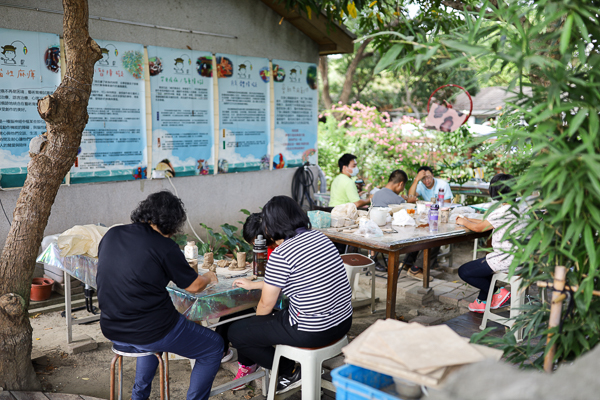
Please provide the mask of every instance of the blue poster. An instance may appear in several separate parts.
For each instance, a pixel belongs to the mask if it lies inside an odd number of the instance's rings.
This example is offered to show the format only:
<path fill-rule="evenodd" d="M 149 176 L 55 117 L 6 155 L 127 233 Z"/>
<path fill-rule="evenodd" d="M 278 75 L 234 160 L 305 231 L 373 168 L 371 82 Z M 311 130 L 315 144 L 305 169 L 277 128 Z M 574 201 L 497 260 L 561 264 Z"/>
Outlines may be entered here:
<path fill-rule="evenodd" d="M 83 134 L 81 144 L 75 164 L 71 170 L 71 182 L 75 183 L 122 180 L 143 179 L 147 177 L 146 123 L 144 67 L 144 50 L 142 45 L 127 43 L 97 40 L 98 44 L 101 48 L 102 58 L 95 64 L 92 91 L 88 106 L 89 119 Z"/>
<path fill-rule="evenodd" d="M 0 187 L 15 187 L 22 186 L 25 179 L 29 160 L 29 143 L 32 138 L 46 132 L 46 124 L 37 111 L 37 101 L 54 92 L 60 83 L 60 44 L 58 35 L 15 30 L 0 29 L 0 172 L 1 176 Z"/>
<path fill-rule="evenodd" d="M 315 64 L 277 60 L 273 60 L 274 96 L 275 108 L 274 151 L 273 164 L 276 169 L 286 167 L 296 167 L 308 162 L 312 164 L 317 164 L 318 105 L 317 74 L 317 68 Z"/>
<path fill-rule="evenodd" d="M 212 65 L 212 53 L 205 52 L 148 46 L 149 67 L 151 88 L 152 120 L 152 167 L 156 168 L 160 162 L 159 170 L 168 166 L 173 168 L 176 176 L 195 175 L 205 175 L 211 173 L 214 169 L 214 107 Z"/>
<path fill-rule="evenodd" d="M 270 76 L 268 59 L 264 58 L 217 54 L 216 59 L 219 93 L 218 172 L 220 173 L 269 169 L 270 123 L 269 111 L 270 105 L 270 95 L 269 84 Z"/>

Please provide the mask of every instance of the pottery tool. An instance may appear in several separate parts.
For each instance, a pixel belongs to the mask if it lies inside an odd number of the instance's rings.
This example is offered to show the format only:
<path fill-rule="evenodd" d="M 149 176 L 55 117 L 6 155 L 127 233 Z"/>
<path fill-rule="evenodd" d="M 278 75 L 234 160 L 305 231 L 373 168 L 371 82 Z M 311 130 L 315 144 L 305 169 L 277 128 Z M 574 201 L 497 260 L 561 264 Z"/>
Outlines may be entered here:
<path fill-rule="evenodd" d="M 234 275 L 230 276 L 226 276 L 223 278 L 227 279 L 230 279 L 243 277 L 247 276 L 247 273 L 243 273 L 243 274 Z"/>

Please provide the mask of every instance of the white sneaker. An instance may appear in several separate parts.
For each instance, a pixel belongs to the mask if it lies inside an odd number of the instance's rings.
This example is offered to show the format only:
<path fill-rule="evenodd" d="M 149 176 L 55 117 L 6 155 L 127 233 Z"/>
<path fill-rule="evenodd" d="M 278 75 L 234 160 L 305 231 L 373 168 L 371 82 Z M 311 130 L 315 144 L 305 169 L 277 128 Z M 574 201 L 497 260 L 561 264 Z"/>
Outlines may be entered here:
<path fill-rule="evenodd" d="M 230 361 L 233 357 L 234 353 L 232 349 L 230 348 L 229 347 L 227 354 L 221 359 L 221 363 L 224 363 Z"/>

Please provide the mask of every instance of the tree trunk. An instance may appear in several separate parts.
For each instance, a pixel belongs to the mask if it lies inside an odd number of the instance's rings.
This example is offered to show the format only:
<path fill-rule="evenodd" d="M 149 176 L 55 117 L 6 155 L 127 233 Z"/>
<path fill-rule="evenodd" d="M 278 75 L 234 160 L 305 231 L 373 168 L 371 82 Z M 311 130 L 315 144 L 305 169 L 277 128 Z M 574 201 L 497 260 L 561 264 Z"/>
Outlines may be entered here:
<path fill-rule="evenodd" d="M 94 65 L 101 57 L 100 48 L 88 35 L 88 0 L 63 0 L 64 15 L 63 24 L 63 33 L 66 51 L 68 55 L 65 78 L 54 93 L 38 101 L 38 113 L 46 122 L 48 140 L 38 154 L 31 154 L 32 158 L 28 165 L 28 174 L 15 208 L 12 224 L 0 260 L 0 387 L 10 390 L 35 390 L 41 388 L 31 364 L 32 330 L 27 313 L 32 279 L 37 254 L 55 197 L 63 179 L 75 161 L 83 130 L 88 120 L 87 107 L 93 81 Z"/>
<path fill-rule="evenodd" d="M 351 96 L 354 75 L 360 61 L 369 56 L 373 55 L 373 53 L 365 53 L 365 49 L 372 40 L 372 38 L 363 41 L 357 50 L 354 58 L 351 62 L 346 72 L 343 86 L 339 101 L 343 104 L 347 104 Z"/>
<path fill-rule="evenodd" d="M 322 100 L 326 110 L 331 110 L 332 106 L 333 106 L 333 102 L 330 95 L 330 90 L 328 76 L 328 63 L 327 56 L 321 56 L 319 59 L 319 72 L 321 76 L 322 84 Z"/>

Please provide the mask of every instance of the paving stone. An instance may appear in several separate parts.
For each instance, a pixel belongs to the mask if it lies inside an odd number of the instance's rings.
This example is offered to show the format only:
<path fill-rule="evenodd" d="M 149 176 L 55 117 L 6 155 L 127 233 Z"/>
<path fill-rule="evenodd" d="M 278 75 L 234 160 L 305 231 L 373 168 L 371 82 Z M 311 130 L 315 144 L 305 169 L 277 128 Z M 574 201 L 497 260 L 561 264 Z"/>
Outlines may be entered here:
<path fill-rule="evenodd" d="M 422 281 L 413 279 L 409 279 L 411 280 L 407 280 L 400 282 L 398 282 L 398 288 L 400 289 L 404 289 L 404 291 L 416 286 L 422 286 Z"/>
<path fill-rule="evenodd" d="M 437 279 L 435 278 L 429 283 L 429 287 L 433 288 L 437 286 L 443 284 L 448 282 L 446 281 L 441 279 Z"/>
<path fill-rule="evenodd" d="M 472 295 L 475 292 L 471 291 L 462 289 L 456 289 L 450 292 L 442 294 L 438 299 L 441 303 L 450 305 L 457 308 L 459 301 Z"/>
<path fill-rule="evenodd" d="M 433 289 L 430 288 L 425 294 L 421 284 L 410 289 L 405 292 L 405 301 L 410 304 L 418 304 L 420 305 L 428 303 L 434 300 Z"/>
<path fill-rule="evenodd" d="M 415 309 L 411 309 L 413 310 L 410 310 L 408 314 L 415 317 L 419 316 L 421 314 L 419 310 Z"/>
<path fill-rule="evenodd" d="M 440 285 L 433 288 L 434 295 L 434 299 L 439 300 L 439 296 L 450 292 L 457 289 L 453 288 L 446 285 Z"/>
<path fill-rule="evenodd" d="M 97 342 L 93 339 L 86 335 L 74 337 L 73 342 L 68 345 L 69 352 L 72 354 L 77 354 L 93 350 L 95 350 L 98 346 Z"/>
<path fill-rule="evenodd" d="M 458 306 L 462 308 L 468 309 L 468 305 L 474 301 L 477 297 L 478 294 L 476 293 L 473 294 L 460 300 L 459 299 Z"/>
<path fill-rule="evenodd" d="M 427 326 L 431 326 L 440 324 L 442 321 L 442 317 L 430 316 L 423 315 L 414 318 L 410 320 L 411 323 L 416 322 L 422 325 Z"/>

